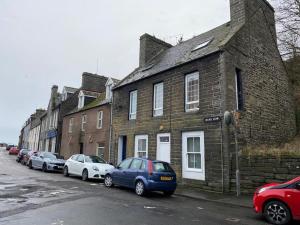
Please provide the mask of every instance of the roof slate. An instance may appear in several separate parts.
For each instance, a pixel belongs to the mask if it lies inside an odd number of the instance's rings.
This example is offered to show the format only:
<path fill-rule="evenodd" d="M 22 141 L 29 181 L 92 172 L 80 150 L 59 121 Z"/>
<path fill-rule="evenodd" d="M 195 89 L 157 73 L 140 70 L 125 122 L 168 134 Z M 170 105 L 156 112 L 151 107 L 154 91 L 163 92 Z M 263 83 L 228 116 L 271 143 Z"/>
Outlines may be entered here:
<path fill-rule="evenodd" d="M 117 84 L 114 89 L 116 89 L 123 86 L 134 82 L 154 75 L 161 72 L 183 64 L 208 55 L 216 52 L 221 50 L 222 48 L 241 27 L 234 27 L 230 25 L 230 21 L 205 33 L 201 34 L 181 43 L 166 50 L 157 56 L 153 58 L 154 59 L 145 66 L 146 67 L 136 69 L 126 77 Z M 212 39 L 212 41 L 206 47 L 193 51 L 197 46 Z"/>

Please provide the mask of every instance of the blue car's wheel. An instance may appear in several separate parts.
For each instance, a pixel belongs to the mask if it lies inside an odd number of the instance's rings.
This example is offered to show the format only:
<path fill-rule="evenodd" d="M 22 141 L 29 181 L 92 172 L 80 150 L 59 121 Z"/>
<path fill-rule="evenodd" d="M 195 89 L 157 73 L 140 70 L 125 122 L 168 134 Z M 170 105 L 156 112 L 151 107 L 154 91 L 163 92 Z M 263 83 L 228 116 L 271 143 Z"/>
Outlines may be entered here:
<path fill-rule="evenodd" d="M 144 195 L 146 191 L 145 190 L 145 186 L 143 182 L 139 180 L 139 181 L 136 182 L 135 191 L 138 196 L 142 196 Z"/>

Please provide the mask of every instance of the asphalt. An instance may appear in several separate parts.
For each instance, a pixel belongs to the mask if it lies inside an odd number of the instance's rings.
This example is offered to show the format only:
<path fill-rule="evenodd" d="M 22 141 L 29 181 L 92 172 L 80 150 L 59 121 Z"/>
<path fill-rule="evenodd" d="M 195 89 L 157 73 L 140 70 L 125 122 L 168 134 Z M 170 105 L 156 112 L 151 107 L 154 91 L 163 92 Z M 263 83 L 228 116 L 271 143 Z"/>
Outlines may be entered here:
<path fill-rule="evenodd" d="M 31 170 L 15 162 L 15 156 L 9 156 L 5 150 L 0 150 L 0 225 L 119 225 L 136 224 L 153 225 L 167 224 L 174 225 L 190 224 L 205 225 L 225 225 L 233 224 L 248 225 L 253 224 L 258 225 L 267 224 L 260 216 L 255 214 L 251 208 L 232 204 L 223 196 L 211 198 L 205 194 L 197 198 L 192 196 L 187 197 L 179 191 L 177 194 L 171 197 L 165 197 L 159 193 L 154 193 L 150 194 L 146 197 L 139 197 L 131 190 L 117 187 L 111 188 L 104 187 L 103 183 L 98 181 L 91 181 L 85 182 L 75 177 L 65 177 L 59 173 L 44 173 L 38 170 Z"/>

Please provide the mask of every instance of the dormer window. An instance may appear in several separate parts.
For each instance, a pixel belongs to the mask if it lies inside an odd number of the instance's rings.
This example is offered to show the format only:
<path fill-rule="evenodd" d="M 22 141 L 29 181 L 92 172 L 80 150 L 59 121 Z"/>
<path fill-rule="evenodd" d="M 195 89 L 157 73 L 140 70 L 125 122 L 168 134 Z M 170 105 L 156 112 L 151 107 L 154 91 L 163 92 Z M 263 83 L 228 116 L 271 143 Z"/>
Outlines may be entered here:
<path fill-rule="evenodd" d="M 84 107 L 84 99 L 85 97 L 83 92 L 81 90 L 78 97 L 79 98 L 78 105 L 78 109 L 80 109 Z"/>

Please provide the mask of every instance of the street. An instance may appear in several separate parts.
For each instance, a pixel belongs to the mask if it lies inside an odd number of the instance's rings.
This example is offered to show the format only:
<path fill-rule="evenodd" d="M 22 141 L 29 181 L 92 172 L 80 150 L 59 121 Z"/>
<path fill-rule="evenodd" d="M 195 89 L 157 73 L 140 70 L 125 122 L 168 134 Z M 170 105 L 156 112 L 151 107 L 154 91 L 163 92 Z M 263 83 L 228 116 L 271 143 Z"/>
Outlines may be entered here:
<path fill-rule="evenodd" d="M 106 225 L 114 224 L 118 225 L 133 224 L 168 224 L 175 225 L 188 224 L 207 225 L 240 224 L 247 225 L 253 224 L 257 225 L 266 223 L 249 208 L 237 207 L 215 202 L 196 200 L 175 195 L 169 198 L 157 193 L 150 194 L 146 197 L 137 197 L 133 191 L 122 188 L 115 187 L 110 189 L 105 188 L 101 182 L 97 181 L 93 181 L 83 182 L 80 178 L 72 177 L 65 177 L 59 173 L 44 173 L 38 170 L 31 170 L 15 161 L 16 156 L 9 156 L 5 150 L 0 150 L 0 225 L 7 225 L 97 225 L 101 224 Z"/>

